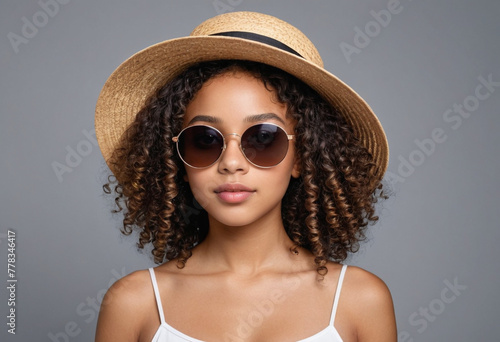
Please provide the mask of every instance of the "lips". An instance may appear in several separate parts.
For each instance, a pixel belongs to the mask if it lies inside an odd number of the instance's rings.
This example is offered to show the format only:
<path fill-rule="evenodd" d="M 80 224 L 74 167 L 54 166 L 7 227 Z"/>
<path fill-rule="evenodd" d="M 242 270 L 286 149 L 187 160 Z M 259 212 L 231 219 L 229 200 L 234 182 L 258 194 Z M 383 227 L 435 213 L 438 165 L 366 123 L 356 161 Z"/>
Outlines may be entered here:
<path fill-rule="evenodd" d="M 214 190 L 215 193 L 228 192 L 253 192 L 255 191 L 243 185 L 234 183 L 232 184 L 224 184 L 218 187 Z"/>
<path fill-rule="evenodd" d="M 240 184 L 225 184 L 218 187 L 214 191 L 220 199 L 224 202 L 231 203 L 240 203 L 244 201 L 256 191 Z"/>

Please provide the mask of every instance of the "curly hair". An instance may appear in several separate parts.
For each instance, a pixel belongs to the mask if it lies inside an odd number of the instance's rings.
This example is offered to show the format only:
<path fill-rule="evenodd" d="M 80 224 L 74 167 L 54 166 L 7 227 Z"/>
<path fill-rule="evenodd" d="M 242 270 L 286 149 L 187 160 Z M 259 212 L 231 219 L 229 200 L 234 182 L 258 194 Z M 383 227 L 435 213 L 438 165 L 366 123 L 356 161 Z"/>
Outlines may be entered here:
<path fill-rule="evenodd" d="M 208 215 L 197 203 L 188 185 L 183 180 L 185 173 L 184 165 L 176 153 L 172 138 L 180 132 L 186 107 L 206 81 L 230 71 L 243 71 L 261 80 L 266 88 L 273 91 L 277 101 L 287 105 L 287 115 L 296 122 L 294 133 L 296 137 L 296 157 L 300 162 L 300 178 L 292 178 L 282 202 L 282 218 L 287 233 L 294 244 L 291 250 L 296 253 L 299 246 L 312 252 L 319 275 L 327 275 L 327 260 L 344 261 L 350 252 L 357 252 L 360 241 L 364 239 L 366 226 L 379 220 L 375 213 L 375 204 L 379 198 L 385 198 L 380 180 L 375 177 L 376 167 L 370 154 L 355 136 L 351 127 L 339 113 L 316 92 L 300 80 L 277 68 L 254 62 L 234 60 L 202 62 L 189 68 L 167 83 L 149 99 L 122 137 L 120 145 L 114 152 L 110 161 L 117 171 L 114 178 L 110 176 L 103 188 L 106 193 L 116 192 L 115 202 L 117 207 L 114 211 L 119 213 L 125 206 L 122 233 L 129 235 L 134 229 L 139 231 L 138 248 L 144 248 L 150 241 L 153 246 L 152 253 L 156 263 L 177 259 L 177 267 L 182 268 L 191 255 L 191 249 L 204 240 L 208 232 Z"/>

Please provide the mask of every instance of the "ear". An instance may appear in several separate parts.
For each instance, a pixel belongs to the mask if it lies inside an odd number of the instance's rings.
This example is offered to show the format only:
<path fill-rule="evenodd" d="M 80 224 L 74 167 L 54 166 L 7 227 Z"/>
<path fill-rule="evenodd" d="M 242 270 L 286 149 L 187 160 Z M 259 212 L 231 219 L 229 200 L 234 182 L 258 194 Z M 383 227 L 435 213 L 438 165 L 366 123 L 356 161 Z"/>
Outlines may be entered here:
<path fill-rule="evenodd" d="M 291 174 L 292 177 L 295 178 L 299 178 L 300 176 L 300 161 L 301 160 L 295 159 Z"/>

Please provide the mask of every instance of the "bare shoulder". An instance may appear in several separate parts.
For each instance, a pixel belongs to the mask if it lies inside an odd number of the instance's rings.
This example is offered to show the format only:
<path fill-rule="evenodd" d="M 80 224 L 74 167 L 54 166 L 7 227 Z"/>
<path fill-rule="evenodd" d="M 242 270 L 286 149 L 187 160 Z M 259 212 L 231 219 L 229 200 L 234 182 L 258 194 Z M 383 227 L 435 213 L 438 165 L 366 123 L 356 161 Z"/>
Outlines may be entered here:
<path fill-rule="evenodd" d="M 392 306 L 392 298 L 389 289 L 383 280 L 374 274 L 356 266 L 348 266 L 345 273 L 341 293 L 344 301 L 349 301 L 349 306 L 357 307 L 359 305 L 366 309 L 369 306 L 379 307 L 381 306 Z M 330 262 L 328 265 L 328 274 L 337 275 L 336 278 L 331 278 L 336 284 L 342 268 L 341 264 Z"/>
<path fill-rule="evenodd" d="M 371 303 L 376 304 L 388 303 L 392 305 L 392 298 L 389 289 L 383 280 L 374 274 L 359 267 L 353 266 L 348 266 L 345 279 L 346 288 L 353 291 L 362 302 L 366 305 Z"/>
<path fill-rule="evenodd" d="M 385 282 L 377 276 L 361 268 L 354 266 L 349 266 L 346 271 L 345 277 L 343 282 L 341 298 L 339 301 L 339 310 L 342 309 L 343 315 L 348 320 L 353 323 L 353 328 L 357 337 L 356 341 L 396 341 L 397 337 L 394 308 L 391 294 L 389 289 Z"/>
<path fill-rule="evenodd" d="M 152 289 L 152 285 L 150 275 L 148 270 L 142 270 L 133 272 L 117 281 L 110 287 L 105 296 L 103 302 L 103 308 L 110 306 L 124 305 L 127 306 L 140 306 L 144 298 L 153 294 Z"/>
<path fill-rule="evenodd" d="M 144 323 L 141 318 L 148 317 L 147 313 L 153 309 L 155 304 L 154 299 L 154 295 L 148 270 L 140 270 L 132 273 L 116 281 L 108 290 L 102 301 L 96 332 L 96 342 L 103 341 L 117 340 L 124 341 L 138 341 Z"/>

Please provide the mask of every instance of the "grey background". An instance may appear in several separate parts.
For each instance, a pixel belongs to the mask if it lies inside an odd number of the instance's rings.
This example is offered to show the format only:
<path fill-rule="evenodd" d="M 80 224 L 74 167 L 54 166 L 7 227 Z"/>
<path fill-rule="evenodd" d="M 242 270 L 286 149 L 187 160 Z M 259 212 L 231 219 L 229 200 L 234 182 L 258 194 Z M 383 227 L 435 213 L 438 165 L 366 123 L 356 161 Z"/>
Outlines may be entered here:
<path fill-rule="evenodd" d="M 198 23 L 224 10 L 247 10 L 264 12 L 288 21 L 302 30 L 318 47 L 327 68 L 359 92 L 377 113 L 387 133 L 391 150 L 389 173 L 388 183 L 394 194 L 381 208 L 379 223 L 372 227 L 369 239 L 349 263 L 361 266 L 380 276 L 390 287 L 394 299 L 401 341 L 498 341 L 500 312 L 499 275 L 499 171 L 500 87 L 492 86 L 488 99 L 473 101 L 480 76 L 500 81 L 499 15 L 500 2 L 483 0 L 401 1 L 396 14 L 377 31 L 371 11 L 385 10 L 391 1 L 289 1 L 219 0 L 231 7 L 216 9 L 212 0 L 199 1 L 65 0 L 51 16 L 36 14 L 44 10 L 36 0 L 1 1 L 0 8 L 1 113 L 0 136 L 1 169 L 0 186 L 0 317 L 0 341 L 92 341 L 94 336 L 99 298 L 116 278 L 153 264 L 148 253 L 137 253 L 134 238 L 122 237 L 118 231 L 120 220 L 109 212 L 113 203 L 102 195 L 101 186 L 107 170 L 99 150 L 84 133 L 93 129 L 94 106 L 99 92 L 109 74 L 131 54 L 156 42 L 189 34 Z M 9 228 L 17 233 L 17 335 L 7 334 L 7 248 L 6 233 Z M 38 20 L 38 32 L 15 50 L 7 37 L 10 32 L 22 36 L 23 16 L 29 21 Z M 342 43 L 355 46 L 356 27 L 364 31 L 367 24 L 372 36 L 368 44 L 347 59 L 340 47 Z M 429 139 L 437 128 L 447 139 L 423 154 L 415 141 Z M 70 171 L 57 177 L 52 163 L 66 164 L 67 152 L 78 149 L 86 156 L 70 159 Z M 448 123 L 442 114 L 465 101 L 474 110 L 458 124 L 458 114 L 450 111 Z M 446 290 L 447 283 L 460 285 L 454 291 Z M 416 164 L 410 171 L 402 160 Z M 446 303 L 440 297 L 444 290 Z"/>

